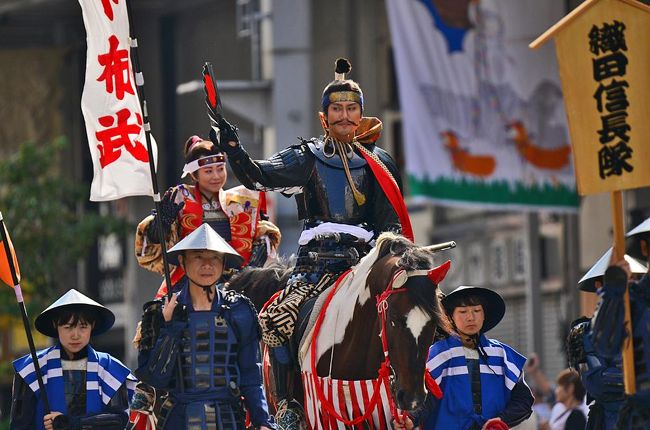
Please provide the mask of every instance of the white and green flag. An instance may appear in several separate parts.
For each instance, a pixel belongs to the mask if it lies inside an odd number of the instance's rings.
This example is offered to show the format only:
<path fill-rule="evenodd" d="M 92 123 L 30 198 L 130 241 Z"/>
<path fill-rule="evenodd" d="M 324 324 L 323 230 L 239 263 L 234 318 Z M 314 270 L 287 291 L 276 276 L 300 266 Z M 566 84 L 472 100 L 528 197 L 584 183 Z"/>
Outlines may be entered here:
<path fill-rule="evenodd" d="M 508 0 L 454 1 L 412 0 L 386 0 L 397 73 L 405 143 L 406 172 L 411 196 L 446 204 L 456 204 L 497 208 L 541 208 L 564 211 L 575 211 L 579 204 L 573 172 L 573 162 L 553 45 L 549 44 L 537 51 L 530 51 L 526 45 L 564 15 L 564 1 Z"/>

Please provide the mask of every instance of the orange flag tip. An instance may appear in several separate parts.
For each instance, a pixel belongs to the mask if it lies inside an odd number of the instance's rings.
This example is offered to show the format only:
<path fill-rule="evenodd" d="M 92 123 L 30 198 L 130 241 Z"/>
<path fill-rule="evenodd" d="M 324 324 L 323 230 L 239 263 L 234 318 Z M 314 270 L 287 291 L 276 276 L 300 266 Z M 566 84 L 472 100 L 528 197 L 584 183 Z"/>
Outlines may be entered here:
<path fill-rule="evenodd" d="M 0 239 L 0 280 L 12 288 L 15 286 L 14 278 L 12 274 L 12 266 L 6 252 L 5 244 Z M 13 268 L 15 272 L 16 281 L 20 283 L 20 270 L 14 248 L 4 223 L 1 223 L 5 233 L 4 237 L 6 237 L 8 248 L 11 255 L 11 259 L 13 263 Z M 3 220 L 2 215 L 0 211 L 0 222 Z"/>

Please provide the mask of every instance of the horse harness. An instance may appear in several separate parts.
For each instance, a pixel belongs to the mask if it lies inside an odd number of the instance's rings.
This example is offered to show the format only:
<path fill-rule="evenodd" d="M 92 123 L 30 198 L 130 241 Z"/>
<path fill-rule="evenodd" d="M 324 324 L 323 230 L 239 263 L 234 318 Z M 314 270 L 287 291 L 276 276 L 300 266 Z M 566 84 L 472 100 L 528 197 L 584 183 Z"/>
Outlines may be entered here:
<path fill-rule="evenodd" d="M 312 377 L 316 395 L 320 404 L 330 416 L 348 426 L 356 425 L 371 418 L 371 414 L 381 401 L 380 390 L 382 383 L 387 387 L 393 386 L 396 382 L 395 372 L 390 363 L 386 330 L 386 312 L 388 308 L 388 298 L 394 294 L 408 292 L 407 288 L 403 286 L 411 276 L 427 276 L 432 279 L 432 270 L 412 270 L 400 269 L 394 275 L 385 290 L 379 295 L 375 296 L 378 315 L 381 319 L 381 330 L 380 334 L 384 359 L 378 371 L 378 378 L 373 381 L 372 396 L 364 408 L 365 412 L 356 418 L 348 419 L 337 412 L 331 400 L 325 396 L 323 386 L 318 382 L 319 378 L 316 373 L 316 343 L 325 313 L 342 280 L 348 275 L 351 270 L 347 271 L 340 276 L 324 304 L 315 326 L 313 336 L 313 343 L 311 347 L 311 368 L 314 373 Z M 395 421 L 402 422 L 409 414 L 405 411 L 398 411 L 390 390 L 386 390 L 391 415 Z M 439 399 L 442 395 L 441 390 L 425 368 L 425 378 L 427 389 Z"/>

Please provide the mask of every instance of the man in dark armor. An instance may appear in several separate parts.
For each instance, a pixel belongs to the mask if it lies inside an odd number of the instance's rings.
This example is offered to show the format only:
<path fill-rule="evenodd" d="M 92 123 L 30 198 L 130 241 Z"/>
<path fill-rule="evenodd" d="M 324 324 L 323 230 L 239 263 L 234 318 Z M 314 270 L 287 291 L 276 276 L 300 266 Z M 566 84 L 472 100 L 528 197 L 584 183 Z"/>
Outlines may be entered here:
<path fill-rule="evenodd" d="M 589 403 L 588 430 L 610 430 L 614 428 L 624 397 L 622 374 L 622 364 L 620 354 L 615 357 L 607 359 L 597 354 L 592 341 L 592 325 L 591 318 L 582 317 L 572 322 L 567 344 L 570 366 L 579 371 L 582 380 L 588 393 L 587 405 Z M 589 270 L 578 282 L 579 289 L 586 292 L 597 293 L 602 288 L 603 278 L 612 257 L 611 247 Z M 632 257 L 626 256 L 626 260 Z M 641 266 L 644 272 L 645 267 Z"/>
<path fill-rule="evenodd" d="M 650 375 L 650 277 L 647 272 L 638 282 L 633 282 L 629 285 L 630 297 L 635 376 L 636 384 L 636 393 L 626 397 L 620 412 L 617 427 L 622 430 L 637 430 L 650 428 Z M 650 217 L 626 234 L 628 241 L 628 253 L 635 258 L 642 258 L 646 264 L 650 266 Z M 594 329 L 597 348 L 604 344 L 600 340 L 609 335 L 606 330 L 601 331 L 596 317 Z M 624 337 L 625 329 L 621 318 L 617 318 L 616 323 L 619 329 L 618 334 Z M 618 281 L 613 275 L 612 288 L 612 294 L 617 294 Z M 619 350 L 622 350 L 623 341 L 618 343 Z M 609 288 L 607 281 L 604 286 Z M 629 270 L 626 274 L 629 279 Z"/>
<path fill-rule="evenodd" d="M 276 400 L 287 399 L 286 374 L 293 364 L 295 353 L 290 353 L 286 347 L 292 336 L 301 305 L 327 288 L 340 274 L 353 265 L 370 249 L 375 238 L 385 231 L 400 232 L 412 240 L 411 228 L 401 192 L 401 182 L 395 163 L 387 153 L 375 145 L 382 128 L 382 122 L 376 118 L 363 117 L 364 98 L 360 85 L 344 77 L 352 68 L 346 59 L 336 60 L 335 80 L 326 85 L 322 95 L 322 110 L 319 114 L 325 136 L 304 139 L 265 160 L 252 160 L 239 141 L 236 128 L 223 119 L 212 118 L 213 128 L 210 136 L 216 144 L 218 130 L 220 146 L 227 155 L 231 168 L 242 184 L 251 189 L 280 192 L 286 196 L 295 195 L 299 218 L 305 223 L 300 238 L 296 265 L 285 289 L 260 314 L 264 342 L 273 349 L 271 354 L 276 392 Z"/>
<path fill-rule="evenodd" d="M 154 301 L 146 308 L 142 323 L 142 335 L 139 346 L 138 367 L 136 374 L 141 380 L 157 389 L 169 392 L 157 414 L 157 429 L 244 429 L 246 410 L 254 427 L 265 429 L 275 428 L 275 424 L 270 416 L 262 386 L 259 347 L 260 334 L 256 311 L 248 299 L 234 292 L 223 292 L 217 283 L 221 280 L 224 265 L 241 264 L 243 258 L 205 222 L 168 251 L 170 262 L 183 268 L 190 283 L 166 301 L 161 310 L 160 301 Z"/>
<path fill-rule="evenodd" d="M 24 356 L 13 362 L 15 370 L 10 430 L 45 429 L 75 430 L 80 429 L 123 430 L 128 420 L 126 411 L 135 386 L 135 378 L 127 367 L 111 355 L 94 350 L 89 343 L 91 335 L 98 335 L 110 330 L 116 318 L 110 310 L 72 288 L 37 317 L 34 325 L 44 335 L 57 339 L 56 345 L 37 353 L 50 410 L 46 412 L 44 399 L 39 387 L 31 355 Z"/>
<path fill-rule="evenodd" d="M 568 348 L 571 365 L 579 370 L 589 396 L 593 401 L 590 407 L 587 430 L 632 429 L 646 429 L 650 422 L 647 406 L 650 399 L 650 333 L 647 328 L 650 323 L 650 283 L 646 267 L 635 259 L 640 257 L 649 262 L 648 245 L 650 241 L 650 218 L 627 234 L 629 255 L 625 255 L 625 262 L 620 262 L 607 268 L 611 263 L 611 250 L 602 257 L 578 283 L 581 289 L 598 293 L 601 299 L 593 319 L 582 318 L 574 322 L 568 340 Z M 623 293 L 629 278 L 643 276 L 640 281 L 630 283 L 630 294 L 637 395 L 627 397 L 624 391 L 621 350 L 625 334 L 623 316 Z"/>

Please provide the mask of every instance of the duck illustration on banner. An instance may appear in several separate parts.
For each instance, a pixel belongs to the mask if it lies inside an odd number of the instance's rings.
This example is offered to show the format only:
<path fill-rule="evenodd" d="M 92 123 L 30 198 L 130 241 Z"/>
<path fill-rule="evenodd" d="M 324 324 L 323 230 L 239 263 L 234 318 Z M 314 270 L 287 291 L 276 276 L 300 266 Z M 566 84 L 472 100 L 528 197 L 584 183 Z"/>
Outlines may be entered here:
<path fill-rule="evenodd" d="M 532 165 L 540 169 L 557 170 L 563 169 L 570 166 L 570 162 L 571 146 L 567 143 L 558 147 L 548 148 L 536 146 L 528 133 L 524 124 L 517 119 L 508 125 L 509 136 L 515 144 L 517 150 L 526 161 Z"/>
<path fill-rule="evenodd" d="M 456 133 L 450 130 L 441 133 L 444 147 L 445 146 L 448 151 L 453 165 L 456 170 L 462 173 L 482 178 L 488 177 L 492 175 L 495 169 L 496 161 L 494 157 L 490 155 L 477 155 L 471 154 L 469 150 L 461 147 Z"/>

